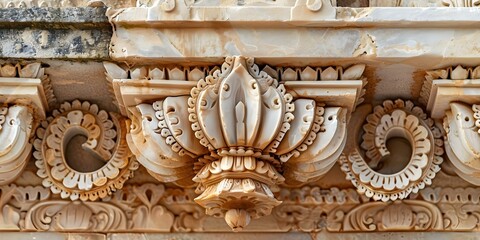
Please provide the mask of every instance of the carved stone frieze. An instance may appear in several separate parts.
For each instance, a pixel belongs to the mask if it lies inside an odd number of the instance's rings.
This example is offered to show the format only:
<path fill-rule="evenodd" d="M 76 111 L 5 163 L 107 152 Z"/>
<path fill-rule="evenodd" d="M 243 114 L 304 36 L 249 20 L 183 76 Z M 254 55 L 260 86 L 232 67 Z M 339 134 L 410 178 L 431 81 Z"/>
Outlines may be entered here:
<path fill-rule="evenodd" d="M 36 132 L 37 138 L 34 142 L 35 150 L 34 155 L 38 169 L 37 175 L 44 179 L 42 183 L 46 187 L 50 188 L 53 193 L 58 194 L 63 198 L 68 198 L 72 200 L 95 200 L 106 197 L 116 190 L 121 189 L 125 181 L 131 177 L 138 164 L 128 148 L 125 137 L 126 133 L 125 123 L 120 117 L 113 113 L 109 114 L 105 111 L 99 109 L 97 105 L 76 100 L 71 103 L 64 102 L 58 110 L 54 110 L 53 115 L 43 122 Z"/>
<path fill-rule="evenodd" d="M 367 237 L 416 234 L 421 239 L 426 232 L 480 232 L 480 27 L 480 0 L 0 0 L 0 210 L 0 232 L 16 232 L 35 237 L 80 234 L 96 239 L 137 238 L 176 237 L 217 236 L 232 231 L 244 231 L 256 239 L 258 233 L 269 232 L 315 239 L 327 234 L 328 238 Z M 427 238 L 432 238 L 444 233 L 429 233 Z M 215 233 L 191 235 L 184 232 Z M 53 89 L 63 104 L 58 104 Z"/>
<path fill-rule="evenodd" d="M 80 232 L 88 232 L 94 230 L 101 232 L 193 232 L 211 232 L 226 231 L 226 226 L 220 226 L 217 220 L 205 214 L 194 201 L 195 195 L 191 190 L 165 187 L 161 184 L 146 183 L 142 185 L 127 185 L 102 201 L 90 202 L 60 200 L 50 193 L 50 190 L 41 186 L 27 186 L 5 185 L 0 187 L 0 226 L 1 230 Z M 277 195 L 278 199 L 284 201 L 272 213 L 267 220 L 252 220 L 255 229 L 245 229 L 245 231 L 260 231 L 283 232 L 292 231 L 313 232 L 326 231 L 330 232 L 419 231 L 479 231 L 480 215 L 478 188 L 425 188 L 407 199 L 390 202 L 373 202 L 359 194 L 353 189 L 322 189 L 318 187 L 304 187 L 295 189 L 283 188 Z"/>
<path fill-rule="evenodd" d="M 371 114 L 366 117 L 366 123 L 363 127 L 363 135 L 360 128 L 361 121 L 352 124 L 350 129 L 354 131 L 349 138 L 349 144 L 345 149 L 340 161 L 343 171 L 347 174 L 347 178 L 357 187 L 358 191 L 375 200 L 381 200 L 385 202 L 390 200 L 405 199 L 411 192 L 416 193 L 427 185 L 431 185 L 432 180 L 440 169 L 440 165 L 443 161 L 443 143 L 441 131 L 435 126 L 434 121 L 428 118 L 421 108 L 416 106 L 410 101 L 399 100 L 385 101 L 382 106 L 376 106 Z M 355 118 L 364 119 L 363 115 L 368 114 L 368 106 L 357 109 Z M 360 146 L 356 145 L 361 134 L 363 140 Z M 359 148 L 364 149 L 365 155 Z"/>

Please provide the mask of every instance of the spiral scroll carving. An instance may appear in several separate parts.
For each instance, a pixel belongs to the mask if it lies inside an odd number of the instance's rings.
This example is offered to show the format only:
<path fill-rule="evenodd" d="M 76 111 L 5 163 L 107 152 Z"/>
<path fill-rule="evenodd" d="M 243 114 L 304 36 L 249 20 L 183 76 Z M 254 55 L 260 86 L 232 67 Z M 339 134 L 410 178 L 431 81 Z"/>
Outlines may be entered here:
<path fill-rule="evenodd" d="M 367 116 L 363 131 L 361 147 L 365 152 L 364 156 L 356 145 L 356 139 L 359 135 L 360 126 L 352 127 L 357 131 L 349 139 L 349 146 L 345 148 L 344 154 L 340 159 L 342 169 L 347 175 L 347 179 L 352 182 L 359 192 L 375 200 L 387 201 L 406 198 L 412 192 L 416 193 L 421 189 L 430 184 L 438 171 L 443 160 L 443 143 L 441 132 L 427 116 L 421 108 L 414 106 L 412 102 L 400 100 L 393 101 L 385 101 L 382 106 L 375 107 L 373 113 Z M 381 167 L 389 161 L 398 161 L 393 163 L 397 165 L 400 160 L 394 156 L 389 160 L 391 153 L 387 146 L 387 141 L 393 138 L 399 138 L 406 142 L 411 148 L 412 153 L 404 167 L 391 169 L 395 167 Z M 365 114 L 368 110 L 364 107 L 356 114 Z M 394 148 L 402 147 L 397 143 Z"/>
<path fill-rule="evenodd" d="M 97 105 L 76 100 L 71 103 L 67 102 L 61 105 L 60 109 L 54 111 L 53 116 L 44 121 L 37 131 L 37 138 L 34 143 L 36 163 L 38 168 L 37 175 L 43 179 L 43 185 L 51 189 L 52 193 L 59 194 L 63 198 L 86 200 L 92 201 L 108 196 L 117 189 L 121 189 L 125 181 L 131 177 L 138 164 L 128 148 L 125 140 L 126 128 L 124 121 L 118 116 L 99 109 Z M 75 155 L 72 159 L 67 159 L 68 147 L 76 136 L 84 136 L 87 140 L 81 145 L 86 154 L 101 162 L 100 166 L 90 170 L 78 169 L 71 164 L 79 166 L 90 164 L 82 161 L 86 158 Z"/>

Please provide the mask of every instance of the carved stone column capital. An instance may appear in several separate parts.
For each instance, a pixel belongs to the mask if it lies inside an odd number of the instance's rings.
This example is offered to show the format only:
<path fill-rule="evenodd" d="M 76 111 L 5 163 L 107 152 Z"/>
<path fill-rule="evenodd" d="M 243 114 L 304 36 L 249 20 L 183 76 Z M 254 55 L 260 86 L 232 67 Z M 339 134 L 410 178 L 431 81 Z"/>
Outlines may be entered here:
<path fill-rule="evenodd" d="M 480 103 L 480 66 L 467 68 L 459 65 L 459 66 L 429 71 L 425 75 L 426 81 L 422 88 L 422 100 L 426 103 L 428 108 L 438 120 L 443 120 L 443 127 L 445 131 L 445 150 L 449 160 L 447 167 L 452 169 L 458 176 L 474 185 L 480 185 L 480 157 L 479 152 L 480 142 L 479 128 L 480 130 L 480 107 L 476 104 Z"/>
<path fill-rule="evenodd" d="M 34 134 L 34 130 L 40 121 L 45 118 L 45 113 L 51 106 L 55 104 L 55 100 L 48 76 L 44 74 L 44 70 L 39 62 L 25 65 L 14 64 L 6 64 L 0 65 L 0 185 L 5 185 L 10 183 L 16 179 L 21 173 L 27 164 L 31 153 L 32 148 L 31 139 Z"/>
<path fill-rule="evenodd" d="M 130 147 L 139 160 L 157 180 L 164 182 L 173 182 L 181 186 L 197 186 L 198 197 L 194 200 L 206 209 L 206 214 L 224 218 L 233 230 L 242 230 L 251 220 L 270 214 L 273 208 L 281 203 L 273 195 L 281 184 L 300 185 L 320 179 L 335 163 L 345 143 L 347 118 L 361 98 L 366 81 L 362 76 L 364 65 L 356 65 L 345 70 L 341 68 L 274 68 L 267 66 L 261 71 L 252 58 L 238 57 L 227 57 L 221 67 L 201 70 L 197 67 L 189 69 L 153 67 L 128 70 L 131 74 L 125 74 L 120 67 L 106 63 L 108 78 L 124 113 L 130 116 L 131 128 L 127 138 Z M 334 85 L 339 84 L 343 83 L 341 91 Z M 131 75 L 131 79 L 117 79 Z M 153 104 L 137 102 L 147 102 L 154 99 Z"/>

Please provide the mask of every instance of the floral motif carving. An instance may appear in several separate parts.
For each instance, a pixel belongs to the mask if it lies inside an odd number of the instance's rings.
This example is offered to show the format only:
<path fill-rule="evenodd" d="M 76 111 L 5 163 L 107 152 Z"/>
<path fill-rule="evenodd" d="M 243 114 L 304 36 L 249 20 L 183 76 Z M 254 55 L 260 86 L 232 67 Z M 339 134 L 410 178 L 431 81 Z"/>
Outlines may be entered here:
<path fill-rule="evenodd" d="M 480 193 L 477 188 L 440 188 L 427 188 L 420 192 L 423 199 L 426 201 L 434 203 L 439 207 L 443 215 L 444 229 L 447 230 L 461 231 L 472 230 L 478 230 L 480 221 L 480 208 L 478 204 L 480 201 Z"/>
<path fill-rule="evenodd" d="M 313 99 L 303 98 L 294 99 L 284 86 L 254 64 L 253 58 L 227 57 L 221 68 L 209 71 L 209 75 L 203 78 L 206 71 L 179 72 L 180 78 L 192 75 L 202 77 L 190 91 L 190 96 L 169 96 L 150 104 L 140 104 L 135 108 L 129 108 L 132 119 L 132 126 L 127 137 L 130 147 L 137 158 L 156 179 L 165 182 L 173 182 L 181 186 L 190 186 L 194 184 L 191 180 L 198 183 L 197 192 L 201 194 L 194 200 L 205 208 L 208 215 L 223 217 L 234 230 L 241 230 L 249 221 L 270 214 L 272 208 L 280 204 L 273 193 L 285 179 L 279 171 L 283 171 L 290 185 L 299 185 L 321 178 L 335 163 L 346 140 L 346 109 L 339 107 L 327 107 Z M 338 73 L 357 78 L 358 72 L 364 68 L 344 71 L 336 70 L 337 76 L 331 76 L 327 68 L 321 76 L 326 79 L 339 79 Z M 175 73 L 169 70 L 167 76 L 172 77 Z M 156 151 L 145 151 L 141 149 L 159 149 Z M 141 71 L 145 75 L 149 71 Z"/>
<path fill-rule="evenodd" d="M 101 231 L 107 231 L 112 229 L 119 230 L 126 230 L 126 218 L 122 210 L 112 205 L 99 202 L 90 202 L 87 204 L 80 201 L 47 201 L 45 202 L 41 202 L 35 205 L 27 212 L 26 217 L 25 228 L 26 230 L 73 231 L 78 230 Z"/>
<path fill-rule="evenodd" d="M 343 221 L 343 231 L 373 231 L 377 230 L 384 231 L 404 231 L 419 230 L 423 231 L 428 230 L 439 230 L 443 229 L 442 214 L 436 206 L 430 203 L 416 200 L 405 200 L 401 202 L 392 202 L 388 203 L 380 202 L 376 202 L 366 203 L 350 210 L 346 215 Z"/>
<path fill-rule="evenodd" d="M 57 196 L 51 194 L 49 189 L 39 186 L 26 186 L 6 185 L 0 187 L 0 229 L 12 231 L 67 231 L 90 232 L 93 230 L 106 233 L 123 231 L 144 232 L 227 231 L 218 225 L 218 221 L 203 214 L 203 210 L 194 201 L 195 195 L 192 190 L 167 187 L 163 185 L 147 183 L 142 185 L 128 185 L 100 202 L 90 202 L 58 200 Z M 412 231 L 479 231 L 480 211 L 478 206 L 480 193 L 477 188 L 425 188 L 417 194 L 411 194 L 408 199 L 389 202 L 372 202 L 363 195 L 359 195 L 354 189 L 326 189 L 305 186 L 301 188 L 282 188 L 276 196 L 283 203 L 274 209 L 268 220 L 263 224 L 257 224 L 255 231 L 271 231 L 275 232 L 298 231 L 312 232 L 325 231 L 333 232 Z M 237 222 L 247 218 L 231 218 Z M 239 211 L 239 215 L 246 213 Z"/>
<path fill-rule="evenodd" d="M 34 143 L 35 150 L 36 165 L 39 169 L 36 174 L 43 179 L 43 185 L 51 189 L 52 193 L 59 194 L 63 198 L 87 200 L 93 201 L 107 196 L 117 189 L 121 189 L 125 181 L 133 175 L 133 171 L 138 168 L 138 164 L 132 156 L 127 146 L 125 137 L 126 131 L 124 122 L 116 115 L 99 109 L 97 105 L 76 100 L 71 103 L 67 102 L 61 105 L 60 109 L 53 111 L 53 117 L 48 118 L 37 131 L 37 138 Z M 67 154 L 67 147 L 75 136 L 84 136 L 87 140 L 82 144 L 82 148 L 97 159 L 103 160 L 103 165 L 93 170 L 77 170 L 68 163 Z M 76 157 L 75 161 L 81 161 L 85 159 Z"/>
<path fill-rule="evenodd" d="M 163 206 L 158 203 L 164 195 L 165 188 L 163 185 L 145 184 L 141 186 L 134 186 L 133 189 L 134 193 L 143 204 L 137 207 L 134 211 L 132 216 L 133 224 L 134 224 L 133 228 L 140 230 L 152 230 L 163 231 L 168 232 L 173 224 L 174 220 L 174 215 Z M 161 221 L 158 220 L 161 218 Z"/>
<path fill-rule="evenodd" d="M 364 132 L 361 146 L 366 152 L 363 157 L 356 145 L 356 138 L 359 134 L 359 126 L 357 122 L 356 131 L 350 141 L 350 145 L 345 150 L 345 154 L 340 159 L 343 171 L 347 174 L 347 178 L 357 187 L 358 191 L 375 200 L 387 201 L 406 198 L 412 192 L 416 193 L 430 183 L 438 171 L 442 162 L 443 148 L 442 134 L 439 129 L 435 127 L 433 120 L 429 119 L 421 108 L 415 106 L 409 101 L 397 100 L 395 101 L 385 101 L 382 106 L 375 107 L 374 112 L 366 117 L 367 122 L 363 127 Z M 409 158 L 405 167 L 393 170 L 387 166 L 388 173 L 381 173 L 384 162 L 390 153 L 387 147 L 387 141 L 394 137 L 406 139 L 411 148 L 412 154 Z M 363 107 L 363 115 L 367 112 Z"/>

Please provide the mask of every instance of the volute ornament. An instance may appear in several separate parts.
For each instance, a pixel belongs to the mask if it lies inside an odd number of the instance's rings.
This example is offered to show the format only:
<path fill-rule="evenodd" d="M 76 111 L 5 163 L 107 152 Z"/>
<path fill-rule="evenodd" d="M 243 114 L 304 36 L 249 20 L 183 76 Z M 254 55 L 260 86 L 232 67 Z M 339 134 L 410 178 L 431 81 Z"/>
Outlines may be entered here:
<path fill-rule="evenodd" d="M 468 67 L 458 65 L 442 69 L 438 69 L 426 72 L 425 81 L 422 87 L 421 96 L 420 100 L 427 106 L 427 110 L 431 113 L 432 118 L 443 120 L 443 128 L 445 132 L 444 138 L 445 142 L 445 151 L 449 160 L 445 165 L 445 172 L 451 175 L 457 175 L 466 181 L 477 186 L 480 185 L 480 166 L 479 162 L 480 156 L 480 140 L 478 131 L 480 128 L 480 110 L 478 93 L 480 84 L 480 66 Z M 462 1 L 457 1 L 458 4 L 463 4 Z"/>
<path fill-rule="evenodd" d="M 32 146 L 30 140 L 32 133 L 33 118 L 32 114 L 27 106 L 17 105 L 0 107 L 0 181 L 0 185 L 5 185 L 10 183 L 16 179 L 21 173 L 27 164 L 31 154 Z"/>
<path fill-rule="evenodd" d="M 448 157 L 456 174 L 465 180 L 475 185 L 480 185 L 480 105 L 475 104 L 469 105 L 462 103 L 450 103 L 450 110 L 446 111 L 446 116 L 443 121 L 446 134 L 445 139 L 445 149 Z"/>
<path fill-rule="evenodd" d="M 61 198 L 79 199 L 84 201 L 89 200 L 93 201 L 108 196 L 117 189 L 121 189 L 125 181 L 131 177 L 138 164 L 128 148 L 125 137 L 126 131 L 125 122 L 117 115 L 99 109 L 97 105 L 76 100 L 71 103 L 67 102 L 63 103 L 58 110 L 53 111 L 52 117 L 47 118 L 36 131 L 37 138 L 34 142 L 36 164 L 38 168 L 37 175 L 43 179 L 43 186 L 50 188 L 54 194 L 60 194 Z M 80 147 L 84 152 L 78 151 L 70 152 L 76 150 L 69 148 L 80 141 L 78 139 L 85 141 Z"/>
<path fill-rule="evenodd" d="M 340 159 L 341 167 L 346 174 L 347 179 L 351 181 L 358 191 L 375 200 L 387 201 L 391 200 L 404 199 L 412 192 L 416 193 L 420 190 L 431 184 L 432 180 L 440 169 L 443 152 L 443 143 L 441 131 L 434 125 L 434 121 L 427 117 L 421 108 L 414 106 L 412 102 L 400 100 L 393 101 L 387 100 L 380 106 L 376 106 L 371 114 L 366 117 L 366 122 L 361 133 L 361 121 L 352 124 L 350 129 L 355 130 L 349 139 L 349 143 Z M 368 106 L 364 106 L 357 109 L 355 118 L 362 119 L 369 112 Z M 362 136 L 361 146 L 357 146 L 357 139 Z M 407 152 L 411 151 L 410 157 Z M 400 158 L 407 155 L 405 159 Z"/>
<path fill-rule="evenodd" d="M 20 63 L 0 63 L 0 186 L 10 184 L 20 176 L 27 165 L 31 155 L 32 147 L 32 138 L 35 134 L 34 130 L 45 117 L 45 112 L 57 103 L 49 77 L 45 72 L 45 68 L 38 62 L 26 64 Z"/>

